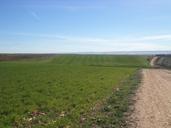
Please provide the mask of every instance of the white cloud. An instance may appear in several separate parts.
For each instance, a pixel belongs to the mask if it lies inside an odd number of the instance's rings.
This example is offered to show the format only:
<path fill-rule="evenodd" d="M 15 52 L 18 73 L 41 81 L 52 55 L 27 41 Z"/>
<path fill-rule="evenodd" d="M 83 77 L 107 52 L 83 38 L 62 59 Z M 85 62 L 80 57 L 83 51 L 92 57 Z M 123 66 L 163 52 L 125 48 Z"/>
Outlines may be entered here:
<path fill-rule="evenodd" d="M 33 40 L 31 42 L 26 40 L 24 43 L 23 41 L 19 43 L 21 47 L 21 44 L 29 47 L 25 47 L 31 50 L 33 48 L 30 46 L 34 45 L 36 51 L 43 50 L 47 52 L 74 52 L 92 52 L 90 51 L 99 52 L 122 51 L 146 51 L 165 50 L 171 50 L 171 44 L 169 44 L 169 41 L 171 41 L 171 35 L 154 35 L 150 36 L 134 37 L 127 38 L 125 37 L 118 39 L 89 38 L 79 37 L 63 36 L 56 34 L 44 34 L 24 33 L 11 33 L 11 35 L 22 37 L 23 36 L 28 36 L 28 38 Z M 34 37 L 34 39 L 33 39 L 30 37 Z"/>
<path fill-rule="evenodd" d="M 84 41 L 93 42 L 121 42 L 119 43 L 123 42 L 124 43 L 129 42 L 127 43 L 132 42 L 141 42 L 156 41 L 171 41 L 171 33 L 170 35 L 168 34 L 166 35 L 155 35 L 149 36 L 135 37 L 125 38 L 124 36 L 121 38 L 113 39 L 97 38 L 86 38 L 82 37 L 84 38 L 80 37 L 66 37 L 66 39 L 70 40 L 81 41 L 86 42 Z"/>
<path fill-rule="evenodd" d="M 171 40 L 171 35 L 155 35 L 153 36 L 147 36 L 140 39 L 141 40 L 145 40 L 143 41 L 150 40 Z"/>
<path fill-rule="evenodd" d="M 5 33 L 9 35 L 24 36 L 26 36 L 39 37 L 37 38 L 41 37 L 47 39 L 45 38 L 57 39 L 61 39 L 71 41 L 89 42 L 117 42 L 138 42 L 159 41 L 171 41 L 171 34 L 157 35 L 144 36 L 138 37 L 124 37 L 124 36 L 121 38 L 114 38 L 116 39 L 108 38 L 109 39 L 104 38 L 100 38 L 84 37 L 78 37 L 70 36 L 55 34 L 48 34 L 44 33 L 42 34 L 38 33 L 34 33 L 18 32 L 13 32 L 9 33 Z"/>

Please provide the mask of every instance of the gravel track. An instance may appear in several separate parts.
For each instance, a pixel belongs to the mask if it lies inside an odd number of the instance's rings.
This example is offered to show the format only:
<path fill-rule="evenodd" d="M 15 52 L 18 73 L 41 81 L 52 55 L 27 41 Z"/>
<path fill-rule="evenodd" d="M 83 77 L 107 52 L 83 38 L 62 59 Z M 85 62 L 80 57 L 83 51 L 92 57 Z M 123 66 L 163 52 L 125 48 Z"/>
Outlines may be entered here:
<path fill-rule="evenodd" d="M 171 128 L 171 71 L 163 69 L 143 69 L 142 73 L 143 77 L 142 83 L 137 92 L 135 97 L 135 101 L 134 110 L 130 118 L 130 128 Z"/>

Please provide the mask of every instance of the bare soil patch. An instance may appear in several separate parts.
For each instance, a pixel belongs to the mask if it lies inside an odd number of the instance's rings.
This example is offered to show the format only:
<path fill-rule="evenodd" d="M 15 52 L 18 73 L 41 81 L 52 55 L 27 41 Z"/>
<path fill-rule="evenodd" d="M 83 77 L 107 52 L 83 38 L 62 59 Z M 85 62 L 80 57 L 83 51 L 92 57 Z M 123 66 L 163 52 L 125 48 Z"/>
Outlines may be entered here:
<path fill-rule="evenodd" d="M 38 59 L 42 58 L 45 58 L 55 56 L 55 54 L 0 54 L 0 61 L 14 61 L 18 60 L 31 59 L 35 59 L 40 58 Z"/>

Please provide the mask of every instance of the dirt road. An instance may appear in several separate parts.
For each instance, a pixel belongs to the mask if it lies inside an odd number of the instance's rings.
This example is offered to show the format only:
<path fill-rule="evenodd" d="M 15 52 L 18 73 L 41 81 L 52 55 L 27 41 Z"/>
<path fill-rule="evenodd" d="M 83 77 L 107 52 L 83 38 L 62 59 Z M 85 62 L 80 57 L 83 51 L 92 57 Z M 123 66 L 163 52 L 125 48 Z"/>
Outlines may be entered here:
<path fill-rule="evenodd" d="M 135 101 L 134 111 L 130 118 L 132 122 L 130 127 L 133 128 L 171 128 L 171 71 L 162 69 L 145 69 L 142 71 L 143 75 L 143 79 L 142 84 L 138 90 L 135 98 L 136 102 Z"/>
<path fill-rule="evenodd" d="M 150 63 L 150 64 L 152 67 L 156 67 L 156 65 L 155 64 L 158 59 L 158 57 L 153 57 Z"/>

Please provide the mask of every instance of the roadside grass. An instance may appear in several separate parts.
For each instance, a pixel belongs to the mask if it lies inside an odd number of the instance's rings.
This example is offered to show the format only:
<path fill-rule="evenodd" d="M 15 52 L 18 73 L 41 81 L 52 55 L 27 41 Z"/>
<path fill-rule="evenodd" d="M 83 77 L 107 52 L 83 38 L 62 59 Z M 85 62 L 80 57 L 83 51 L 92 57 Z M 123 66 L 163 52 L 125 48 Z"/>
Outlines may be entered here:
<path fill-rule="evenodd" d="M 110 97 L 106 98 L 96 109 L 96 107 L 92 110 L 88 116 L 82 118 L 85 120 L 82 124 L 82 127 L 87 128 L 93 127 L 98 128 L 126 128 L 127 126 L 127 122 L 126 115 L 129 114 L 129 106 L 132 105 L 132 97 L 139 84 L 141 80 L 140 70 L 137 70 L 133 75 L 121 82 L 117 89 L 114 90 Z"/>
<path fill-rule="evenodd" d="M 33 61 L 27 62 L 26 60 L 22 61 L 10 62 L 0 62 L 0 127 L 9 128 L 13 127 L 26 128 L 32 127 L 33 128 L 45 128 L 52 127 L 63 128 L 74 128 L 81 127 L 82 123 L 82 117 L 89 115 L 90 110 L 100 101 L 112 95 L 116 95 L 115 99 L 116 105 L 125 105 L 125 101 L 123 100 L 120 101 L 120 94 L 127 99 L 127 92 L 132 89 L 130 84 L 125 85 L 120 83 L 125 80 L 132 76 L 136 71 L 137 67 L 147 66 L 145 57 L 138 59 L 133 57 L 133 58 L 126 59 L 125 57 L 121 57 L 120 64 L 125 66 L 114 66 L 114 60 L 107 62 L 105 61 L 110 61 L 103 56 L 101 57 L 91 56 L 86 56 L 72 55 L 68 58 L 69 55 L 65 55 L 58 60 L 58 57 L 49 60 L 43 61 Z M 137 66 L 132 65 L 131 67 L 129 63 L 127 68 L 125 62 L 129 60 L 131 63 L 135 62 Z M 95 63 L 95 64 L 99 65 L 103 64 L 105 66 L 89 66 Z M 119 109 L 114 109 L 118 115 L 120 113 Z M 119 91 L 114 92 L 112 91 L 119 88 Z M 119 116 L 115 120 L 120 120 Z M 108 66 L 108 64 L 113 65 L 113 66 Z M 120 93 L 121 91 L 126 93 Z"/>

